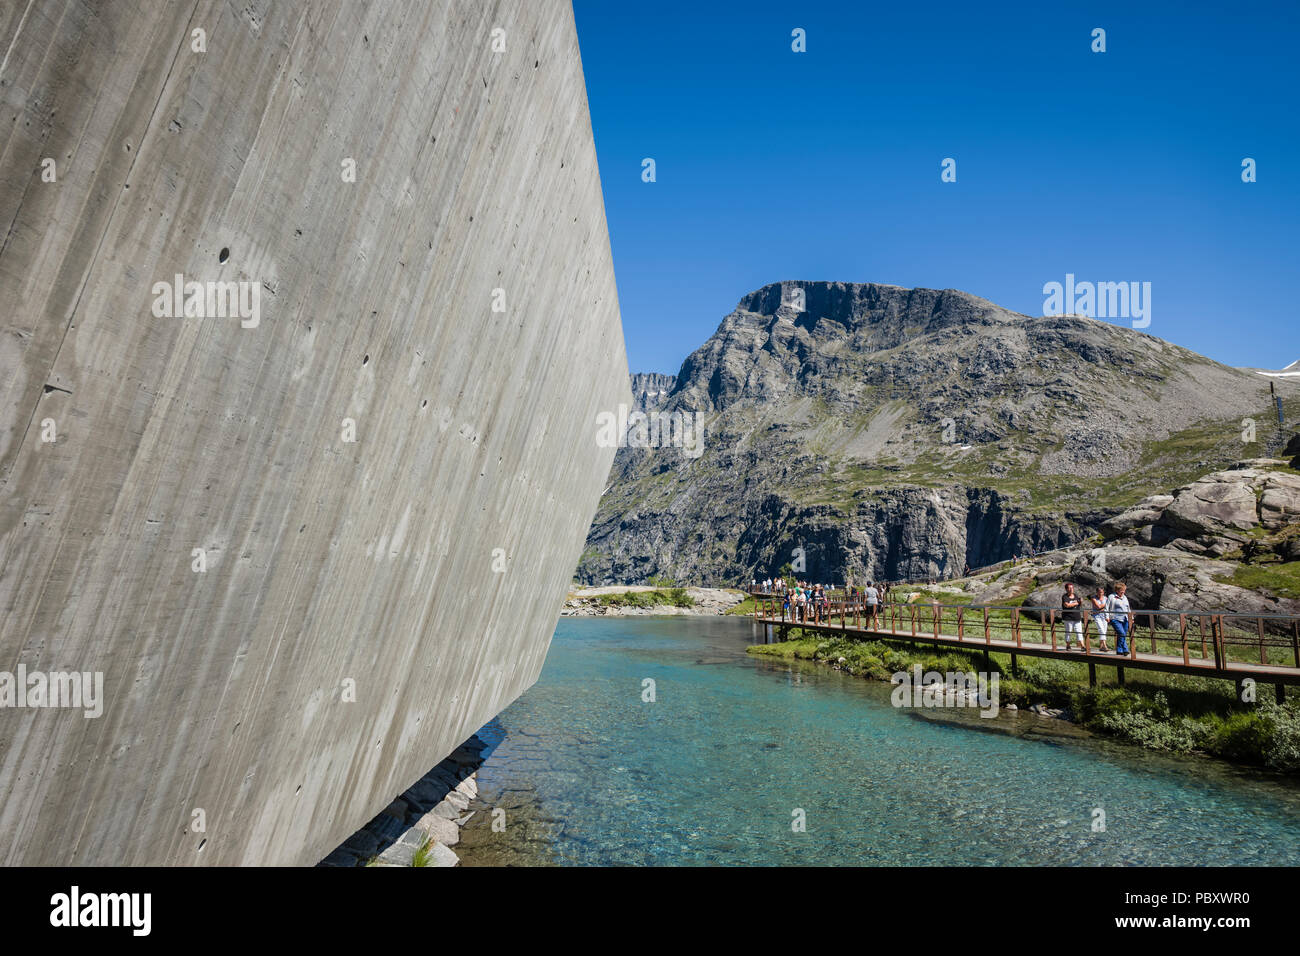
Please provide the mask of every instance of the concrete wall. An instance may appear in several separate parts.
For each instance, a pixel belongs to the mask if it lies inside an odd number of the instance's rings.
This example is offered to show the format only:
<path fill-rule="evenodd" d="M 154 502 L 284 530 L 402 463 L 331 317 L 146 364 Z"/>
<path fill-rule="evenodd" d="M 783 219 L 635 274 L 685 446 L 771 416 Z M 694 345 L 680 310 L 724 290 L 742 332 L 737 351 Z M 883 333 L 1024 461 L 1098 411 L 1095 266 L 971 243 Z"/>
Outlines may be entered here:
<path fill-rule="evenodd" d="M 105 710 L 97 720 L 63 709 L 0 708 L 0 864 L 309 864 L 317 861 L 535 681 L 614 452 L 596 446 L 596 412 L 631 400 L 614 281 L 572 11 L 559 0 L 360 2 L 18 0 L 0 10 L 0 671 L 103 671 Z M 181 273 L 190 281 L 246 281 L 260 286 L 260 319 L 155 317 L 153 284 Z M 495 27 L 505 29 L 505 52 L 492 51 Z M 493 312 L 493 289 L 504 289 L 505 312 Z M 205 549 L 206 572 L 195 572 L 194 548 Z M 201 807 L 207 832 L 191 826 Z"/>

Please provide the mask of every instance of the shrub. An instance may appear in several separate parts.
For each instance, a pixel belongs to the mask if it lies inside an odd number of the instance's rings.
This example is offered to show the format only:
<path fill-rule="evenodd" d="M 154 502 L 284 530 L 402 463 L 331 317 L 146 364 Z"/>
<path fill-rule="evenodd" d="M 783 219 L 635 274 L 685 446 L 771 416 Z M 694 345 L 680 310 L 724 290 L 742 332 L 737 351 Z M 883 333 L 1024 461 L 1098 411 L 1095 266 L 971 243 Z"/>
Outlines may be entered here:
<path fill-rule="evenodd" d="M 1273 737 L 1265 751 L 1265 764 L 1276 770 L 1293 773 L 1300 772 L 1300 705 L 1292 702 L 1282 706 L 1270 703 L 1262 704 L 1261 709 L 1273 724 Z"/>
<path fill-rule="evenodd" d="M 1261 764 L 1265 763 L 1265 755 L 1272 740 L 1273 722 L 1269 717 L 1259 711 L 1236 713 L 1221 721 L 1214 732 L 1208 748 L 1212 753 L 1225 758 L 1247 763 Z"/>
<path fill-rule="evenodd" d="M 1103 714 L 1096 719 L 1095 725 L 1098 729 L 1122 739 L 1154 749 L 1185 753 L 1206 748 L 1210 737 L 1209 729 L 1204 724 L 1189 717 L 1180 717 L 1172 720 L 1158 718 L 1135 709 L 1125 712 Z"/>

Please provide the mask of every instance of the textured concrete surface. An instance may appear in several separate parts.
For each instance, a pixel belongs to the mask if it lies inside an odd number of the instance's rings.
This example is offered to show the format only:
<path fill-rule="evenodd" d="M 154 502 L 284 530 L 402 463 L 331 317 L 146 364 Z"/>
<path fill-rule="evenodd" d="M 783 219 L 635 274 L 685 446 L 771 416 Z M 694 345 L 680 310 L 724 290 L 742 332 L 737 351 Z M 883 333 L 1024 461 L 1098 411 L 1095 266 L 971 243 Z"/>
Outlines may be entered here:
<path fill-rule="evenodd" d="M 567 2 L 283 2 L 20 0 L 0 6 L 0 630 L 0 669 L 103 671 L 105 710 L 97 720 L 68 709 L 0 708 L 0 864 L 315 864 L 535 681 L 614 453 L 595 444 L 595 414 L 631 399 L 607 234 L 572 13 Z M 257 326 L 230 317 L 155 317 L 154 282 L 247 281 L 261 288 Z"/>

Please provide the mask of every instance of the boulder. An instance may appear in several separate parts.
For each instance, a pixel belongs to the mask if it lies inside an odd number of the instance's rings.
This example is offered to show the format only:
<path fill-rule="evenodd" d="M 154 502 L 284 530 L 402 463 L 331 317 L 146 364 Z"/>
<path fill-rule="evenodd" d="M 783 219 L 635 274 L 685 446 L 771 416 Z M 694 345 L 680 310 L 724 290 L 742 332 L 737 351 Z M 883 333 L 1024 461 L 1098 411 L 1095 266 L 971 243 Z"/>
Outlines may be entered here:
<path fill-rule="evenodd" d="M 1138 528 L 1133 537 L 1136 543 L 1142 545 L 1150 547 L 1162 547 L 1177 539 L 1177 533 L 1171 528 L 1158 524 L 1153 524 Z"/>
<path fill-rule="evenodd" d="M 430 848 L 429 859 L 429 866 L 445 867 L 456 866 L 459 862 L 458 856 L 450 849 L 446 846 L 440 843 L 433 843 Z"/>
<path fill-rule="evenodd" d="M 1287 525 L 1300 519 L 1300 474 L 1293 475 L 1285 472 L 1274 472 L 1267 475 L 1258 504 L 1260 523 L 1267 529 L 1273 531 L 1279 530 Z"/>
<path fill-rule="evenodd" d="M 1239 471 L 1219 472 L 1207 476 L 1179 490 L 1160 516 L 1159 523 L 1177 533 L 1181 537 L 1219 534 L 1226 530 L 1248 530 L 1258 525 L 1257 502 L 1253 480 L 1263 477 L 1258 471 L 1244 469 Z"/>
<path fill-rule="evenodd" d="M 419 829 L 412 827 L 402 833 L 394 843 L 384 849 L 378 856 L 377 863 L 400 866 L 410 866 L 413 860 L 414 855 L 427 839 L 426 835 Z"/>
<path fill-rule="evenodd" d="M 426 814 L 416 823 L 415 827 L 433 839 L 447 846 L 452 846 L 459 842 L 460 829 L 456 822 L 435 813 L 431 812 Z"/>
<path fill-rule="evenodd" d="M 1102 522 L 1098 529 L 1103 536 L 1108 539 L 1120 537 L 1157 522 L 1165 510 L 1174 500 L 1173 495 L 1159 494 L 1147 497 L 1136 505 Z"/>

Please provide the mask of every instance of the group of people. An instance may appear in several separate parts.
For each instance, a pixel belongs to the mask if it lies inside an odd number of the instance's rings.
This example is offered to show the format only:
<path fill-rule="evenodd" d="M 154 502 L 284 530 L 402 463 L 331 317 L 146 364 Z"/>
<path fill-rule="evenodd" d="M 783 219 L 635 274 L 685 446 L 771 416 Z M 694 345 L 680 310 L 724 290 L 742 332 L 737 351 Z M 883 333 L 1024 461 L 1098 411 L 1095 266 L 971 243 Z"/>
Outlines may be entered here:
<path fill-rule="evenodd" d="M 1113 630 L 1115 637 L 1115 652 L 1121 656 L 1129 653 L 1128 638 L 1132 628 L 1131 607 L 1127 596 L 1125 582 L 1115 583 L 1114 593 L 1107 594 L 1104 586 L 1098 585 L 1094 593 L 1086 599 L 1077 593 L 1073 582 L 1067 582 L 1061 600 L 1062 618 L 1066 627 L 1066 651 L 1071 650 L 1076 639 L 1082 650 L 1084 642 L 1084 622 L 1089 619 L 1097 629 L 1100 651 L 1108 651 L 1108 630 Z"/>
<path fill-rule="evenodd" d="M 751 590 L 761 589 L 763 593 L 782 595 L 785 615 L 794 622 L 819 624 L 829 622 L 829 586 L 799 581 L 787 582 L 781 577 L 751 581 Z M 850 606 L 861 606 L 870 626 L 879 623 L 880 608 L 887 598 L 887 587 L 870 582 L 860 589 L 855 585 L 848 588 L 847 597 Z"/>

